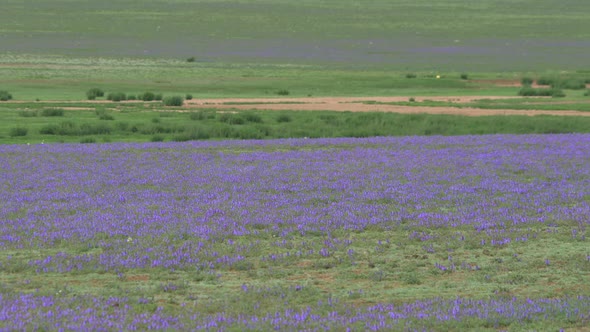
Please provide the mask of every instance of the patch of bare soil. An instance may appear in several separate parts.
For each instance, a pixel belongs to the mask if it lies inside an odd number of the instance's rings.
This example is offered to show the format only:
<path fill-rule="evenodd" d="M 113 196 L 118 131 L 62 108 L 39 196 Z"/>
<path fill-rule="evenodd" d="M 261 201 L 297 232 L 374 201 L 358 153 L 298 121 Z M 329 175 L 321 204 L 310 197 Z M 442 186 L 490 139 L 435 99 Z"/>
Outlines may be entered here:
<path fill-rule="evenodd" d="M 242 98 L 202 99 L 186 101 L 184 107 L 193 108 L 212 108 L 226 110 L 230 109 L 247 110 L 290 110 L 360 112 L 386 112 L 410 114 L 426 113 L 431 114 L 444 114 L 474 116 L 501 115 L 525 115 L 529 116 L 540 115 L 585 116 L 590 116 L 590 112 L 583 112 L 572 110 L 529 110 L 464 108 L 446 106 L 442 107 L 409 106 L 376 104 L 366 103 L 372 101 L 383 103 L 392 102 L 407 102 L 410 97 L 308 97 L 306 98 L 254 98 L 250 99 Z M 438 97 L 426 96 L 428 97 L 413 97 L 417 102 L 429 100 L 447 102 L 466 103 L 484 99 L 504 99 L 521 98 L 516 96 L 460 96 Z"/>

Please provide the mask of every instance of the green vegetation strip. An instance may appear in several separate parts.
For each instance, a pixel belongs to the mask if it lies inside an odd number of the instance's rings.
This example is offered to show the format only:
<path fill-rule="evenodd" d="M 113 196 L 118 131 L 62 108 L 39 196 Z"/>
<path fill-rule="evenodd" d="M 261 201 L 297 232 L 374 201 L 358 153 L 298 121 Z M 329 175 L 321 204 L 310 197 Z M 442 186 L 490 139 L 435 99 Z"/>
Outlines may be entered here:
<path fill-rule="evenodd" d="M 166 108 L 160 103 L 121 103 L 103 104 L 99 103 L 79 104 L 72 106 L 51 107 L 47 104 L 0 104 L 0 143 L 81 142 L 85 143 L 104 142 L 125 142 L 248 139 L 344 137 L 398 136 L 417 135 L 458 135 L 511 133 L 516 134 L 547 133 L 590 133 L 590 117 L 533 116 L 495 116 L 473 117 L 450 115 L 340 112 L 320 111 L 253 111 L 231 110 Z"/>

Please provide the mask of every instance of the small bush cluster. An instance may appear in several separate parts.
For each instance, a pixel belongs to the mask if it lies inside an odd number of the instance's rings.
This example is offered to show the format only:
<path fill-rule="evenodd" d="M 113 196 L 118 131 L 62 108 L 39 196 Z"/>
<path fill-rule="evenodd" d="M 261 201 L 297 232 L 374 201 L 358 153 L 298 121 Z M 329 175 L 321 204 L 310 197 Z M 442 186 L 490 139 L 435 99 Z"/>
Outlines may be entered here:
<path fill-rule="evenodd" d="M 107 99 L 111 101 L 117 102 L 121 101 L 125 101 L 127 98 L 126 99 L 126 94 L 122 92 L 112 92 L 107 95 Z"/>
<path fill-rule="evenodd" d="M 33 110 L 24 110 L 20 112 L 19 111 L 19 116 L 24 117 L 36 117 L 38 115 L 37 111 Z"/>
<path fill-rule="evenodd" d="M 468 80 L 468 74 L 464 73 L 463 72 L 460 76 L 461 79 L 464 80 Z"/>
<path fill-rule="evenodd" d="M 64 116 L 64 110 L 62 109 L 57 109 L 49 108 L 47 109 L 43 109 L 41 112 L 41 116 L 48 117 Z"/>
<path fill-rule="evenodd" d="M 287 90 L 285 89 L 281 89 L 276 92 L 277 94 L 278 95 L 285 96 L 290 94 L 291 93 Z"/>
<path fill-rule="evenodd" d="M 537 80 L 537 85 L 548 85 L 556 89 L 561 89 L 580 90 L 586 88 L 586 81 L 579 79 L 562 79 L 546 77 L 542 77 Z"/>
<path fill-rule="evenodd" d="M 413 73 L 409 73 L 404 76 L 408 79 L 412 79 L 417 77 L 417 75 Z"/>
<path fill-rule="evenodd" d="M 144 92 L 141 96 L 140 94 L 140 99 L 144 101 L 151 101 L 155 100 L 155 94 L 152 92 L 148 92 L 150 91 L 146 92 Z"/>
<path fill-rule="evenodd" d="M 564 92 L 560 89 L 554 88 L 540 88 L 524 87 L 519 90 L 518 95 L 523 96 L 540 96 L 561 97 L 565 97 L 565 96 Z"/>
<path fill-rule="evenodd" d="M 11 128 L 9 134 L 10 137 L 19 137 L 26 136 L 28 132 L 28 129 L 23 127 L 13 127 L 15 128 Z"/>
<path fill-rule="evenodd" d="M 240 125 L 245 123 L 245 120 L 239 115 L 227 113 L 223 113 L 219 115 L 218 120 L 221 122 L 226 123 L 232 125 Z"/>
<path fill-rule="evenodd" d="M 192 100 L 193 98 L 194 97 L 190 94 L 186 94 L 185 99 L 188 100 Z"/>
<path fill-rule="evenodd" d="M 291 122 L 292 120 L 290 116 L 285 114 L 282 114 L 277 117 L 277 121 L 278 123 L 282 123 Z"/>
<path fill-rule="evenodd" d="M 184 101 L 183 97 L 179 96 L 172 96 L 164 98 L 163 102 L 165 106 L 182 106 Z"/>
<path fill-rule="evenodd" d="M 102 89 L 98 88 L 92 88 L 87 91 L 86 94 L 88 100 L 94 100 L 98 97 L 102 97 L 104 96 L 104 92 Z"/>
<path fill-rule="evenodd" d="M 111 129 L 108 125 L 100 124 L 89 124 L 85 123 L 80 125 L 75 124 L 77 123 L 67 121 L 59 124 L 53 124 L 44 126 L 39 130 L 40 134 L 49 135 L 77 136 L 92 135 L 102 135 L 111 133 Z"/>
<path fill-rule="evenodd" d="M 522 79 L 521 77 L 521 82 L 522 86 L 531 86 L 533 84 L 534 80 L 532 78 L 528 77 L 523 77 Z"/>
<path fill-rule="evenodd" d="M 0 101 L 7 101 L 13 99 L 13 97 L 9 92 L 4 90 L 0 90 Z"/>
<path fill-rule="evenodd" d="M 584 96 L 590 96 L 590 90 L 587 90 L 584 94 Z"/>

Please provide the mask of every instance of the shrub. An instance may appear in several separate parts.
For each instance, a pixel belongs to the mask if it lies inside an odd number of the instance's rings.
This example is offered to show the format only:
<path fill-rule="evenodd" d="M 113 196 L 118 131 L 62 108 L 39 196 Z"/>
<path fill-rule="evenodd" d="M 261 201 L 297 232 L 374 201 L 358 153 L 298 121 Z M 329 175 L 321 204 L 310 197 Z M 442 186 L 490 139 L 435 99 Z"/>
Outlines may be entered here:
<path fill-rule="evenodd" d="M 137 97 L 134 95 L 129 95 L 128 97 L 127 95 L 127 100 L 137 100 Z"/>
<path fill-rule="evenodd" d="M 107 99 L 112 101 L 117 102 L 126 100 L 126 94 L 121 92 L 113 92 L 115 93 L 110 93 L 107 95 Z"/>
<path fill-rule="evenodd" d="M 590 96 L 590 90 L 587 90 L 584 94 L 584 96 Z"/>
<path fill-rule="evenodd" d="M 162 101 L 163 99 L 163 95 L 161 94 L 157 94 L 154 96 L 154 100 L 157 101 Z"/>
<path fill-rule="evenodd" d="M 244 114 L 243 115 L 245 120 L 249 122 L 258 123 L 262 123 L 263 121 L 260 115 L 252 113 L 246 113 Z"/>
<path fill-rule="evenodd" d="M 164 141 L 164 137 L 160 135 L 155 135 L 151 137 L 150 141 L 153 142 L 162 142 Z"/>
<path fill-rule="evenodd" d="M 0 101 L 7 101 L 13 99 L 13 97 L 9 92 L 4 90 L 0 90 Z"/>
<path fill-rule="evenodd" d="M 542 96 L 561 97 L 565 97 L 565 95 L 561 89 L 553 88 L 548 89 L 546 88 L 536 89 L 531 87 L 525 86 L 519 90 L 518 95 L 523 96 Z"/>
<path fill-rule="evenodd" d="M 49 117 L 56 116 L 63 116 L 64 114 L 64 110 L 62 109 L 54 109 L 50 108 L 48 109 L 43 109 L 41 112 L 41 116 Z"/>
<path fill-rule="evenodd" d="M 525 77 L 521 78 L 521 84 L 524 86 L 531 86 L 533 83 L 533 79 L 529 77 Z"/>
<path fill-rule="evenodd" d="M 412 98 L 409 98 L 409 102 L 415 102 L 415 98 L 414 97 L 410 97 Z"/>
<path fill-rule="evenodd" d="M 80 140 L 80 143 L 85 144 L 96 143 L 96 139 L 92 137 L 85 137 Z"/>
<path fill-rule="evenodd" d="M 555 82 L 552 85 L 553 88 L 565 89 L 578 90 L 585 89 L 586 85 L 584 81 L 580 80 L 570 79 L 572 80 L 559 81 Z"/>
<path fill-rule="evenodd" d="M 285 96 L 290 94 L 291 93 L 287 90 L 285 89 L 281 89 L 277 91 L 276 94 L 278 95 Z"/>
<path fill-rule="evenodd" d="M 193 98 L 194 97 L 190 94 L 186 94 L 185 99 L 188 100 L 192 100 Z"/>
<path fill-rule="evenodd" d="M 285 114 L 282 114 L 277 117 L 277 122 L 281 123 L 290 122 L 292 120 L 290 116 Z"/>
<path fill-rule="evenodd" d="M 13 127 L 15 128 L 11 128 L 9 132 L 9 136 L 12 137 L 26 136 L 28 132 L 28 129 L 23 127 Z"/>
<path fill-rule="evenodd" d="M 411 79 L 416 78 L 417 76 L 417 75 L 413 73 L 409 73 L 405 75 L 406 78 Z"/>
<path fill-rule="evenodd" d="M 188 57 L 186 61 L 190 63 L 195 62 L 196 60 L 196 58 L 194 57 Z"/>
<path fill-rule="evenodd" d="M 99 115 L 99 120 L 114 120 L 114 117 L 110 114 L 103 114 Z"/>
<path fill-rule="evenodd" d="M 24 117 L 36 117 L 38 115 L 37 112 L 38 111 L 30 110 L 32 111 L 26 110 L 19 112 L 19 116 Z"/>
<path fill-rule="evenodd" d="M 144 101 L 153 101 L 155 98 L 155 94 L 152 92 L 144 92 L 141 96 L 140 94 L 140 99 Z"/>
<path fill-rule="evenodd" d="M 223 113 L 219 115 L 218 120 L 221 122 L 227 123 L 231 125 L 240 125 L 245 123 L 244 119 L 238 115 L 231 114 L 227 113 Z"/>
<path fill-rule="evenodd" d="M 102 89 L 98 88 L 91 88 L 93 89 L 89 89 L 86 93 L 87 99 L 92 100 L 96 99 L 98 97 L 102 97 L 104 96 L 104 92 Z"/>
<path fill-rule="evenodd" d="M 182 106 L 184 101 L 184 99 L 180 96 L 172 96 L 164 98 L 163 102 L 165 106 Z"/>
<path fill-rule="evenodd" d="M 461 79 L 464 80 L 468 80 L 468 74 L 464 73 L 463 72 L 460 76 Z"/>
<path fill-rule="evenodd" d="M 555 81 L 555 79 L 553 78 L 545 77 L 541 77 L 537 79 L 537 84 L 540 85 L 552 85 Z"/>

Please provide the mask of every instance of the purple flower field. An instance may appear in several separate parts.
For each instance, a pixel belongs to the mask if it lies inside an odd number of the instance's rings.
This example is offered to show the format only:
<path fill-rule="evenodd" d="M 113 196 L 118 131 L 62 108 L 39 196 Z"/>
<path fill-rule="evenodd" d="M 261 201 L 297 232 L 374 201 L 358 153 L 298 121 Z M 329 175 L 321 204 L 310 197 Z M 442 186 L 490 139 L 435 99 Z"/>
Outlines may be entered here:
<path fill-rule="evenodd" d="M 575 327 L 590 323 L 590 253 L 587 229 L 590 219 L 590 135 L 516 135 L 340 139 L 118 144 L 0 145 L 0 329 L 17 330 L 43 329 L 136 330 L 154 329 L 267 330 L 371 330 L 544 328 Z"/>

